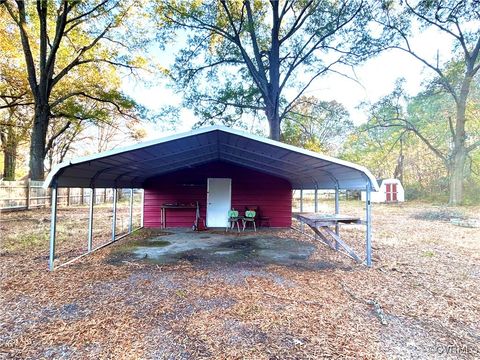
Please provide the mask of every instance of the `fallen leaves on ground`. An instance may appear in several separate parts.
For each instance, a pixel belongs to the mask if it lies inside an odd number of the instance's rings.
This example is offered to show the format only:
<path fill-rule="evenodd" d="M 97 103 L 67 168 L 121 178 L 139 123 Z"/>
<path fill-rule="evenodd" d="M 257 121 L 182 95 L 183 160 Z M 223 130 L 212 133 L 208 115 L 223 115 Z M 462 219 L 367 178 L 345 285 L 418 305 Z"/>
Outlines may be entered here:
<path fill-rule="evenodd" d="M 480 337 L 480 232 L 474 228 L 459 227 L 442 218 L 421 216 L 426 212 L 444 211 L 431 205 L 414 203 L 402 205 L 376 205 L 373 209 L 374 268 L 369 269 L 292 230 L 262 230 L 262 234 L 316 243 L 316 250 L 309 259 L 289 266 L 245 261 L 234 263 L 186 261 L 160 265 L 135 259 L 121 262 L 108 261 L 117 248 L 161 234 L 160 230 L 144 229 L 52 273 L 47 270 L 49 214 L 46 210 L 1 214 L 2 247 L 0 253 L 0 356 L 7 358 L 168 358 L 252 358 L 259 359 L 312 358 L 478 358 Z M 85 251 L 88 209 L 78 207 L 59 210 L 58 261 L 62 263 Z M 110 209 L 101 206 L 96 212 L 96 246 L 110 240 Z M 341 228 L 346 240 L 358 253 L 363 254 L 364 236 L 362 226 Z M 344 214 L 362 215 L 361 203 L 342 203 Z M 471 219 L 479 215 L 480 209 L 472 207 L 462 209 Z M 127 209 L 120 209 L 120 217 L 125 216 Z"/>

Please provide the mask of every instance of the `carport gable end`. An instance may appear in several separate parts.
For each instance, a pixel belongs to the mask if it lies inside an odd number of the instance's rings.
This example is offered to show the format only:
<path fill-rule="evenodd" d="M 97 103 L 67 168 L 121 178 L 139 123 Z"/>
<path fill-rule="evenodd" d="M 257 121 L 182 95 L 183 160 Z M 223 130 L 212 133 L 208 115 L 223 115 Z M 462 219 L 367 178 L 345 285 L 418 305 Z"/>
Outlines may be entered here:
<path fill-rule="evenodd" d="M 44 186 L 99 188 L 103 187 L 132 188 L 143 188 L 144 182 L 152 177 L 166 174 L 193 166 L 216 161 L 223 161 L 246 167 L 288 180 L 294 189 L 335 189 L 364 190 L 368 182 L 374 191 L 378 189 L 377 181 L 367 169 L 359 165 L 244 132 L 220 126 L 213 126 L 142 143 L 89 156 L 73 159 L 57 165 L 48 176 Z"/>
<path fill-rule="evenodd" d="M 214 126 L 105 152 L 86 157 L 74 159 L 57 165 L 48 176 L 44 186 L 61 187 L 84 187 L 92 189 L 110 187 L 115 188 L 143 188 L 146 196 L 142 205 L 142 226 L 157 226 L 154 208 L 164 201 L 185 202 L 192 203 L 197 201 L 205 203 L 205 187 L 201 186 L 196 190 L 186 186 L 221 176 L 232 180 L 231 197 L 231 206 L 236 207 L 258 206 L 263 216 L 271 218 L 271 226 L 288 227 L 291 223 L 291 189 L 334 189 L 365 190 L 377 189 L 378 185 L 370 172 L 362 166 L 240 131 L 218 126 Z M 56 209 L 52 208 L 50 269 L 53 269 L 55 235 Z M 192 221 L 194 216 L 179 212 L 177 219 L 171 218 L 173 225 L 183 226 Z M 204 171 L 204 177 L 180 182 L 182 174 L 187 177 Z M 176 191 L 166 192 L 161 188 L 167 184 Z M 208 219 L 208 204 L 204 204 L 204 216 Z M 52 205 L 56 200 L 56 191 L 52 191 Z M 369 219 L 370 200 L 367 204 L 367 223 Z M 112 223 L 112 242 L 116 238 Z M 180 194 L 189 197 L 182 200 L 178 199 Z M 94 211 L 90 211 L 90 222 Z M 371 228 L 367 225 L 367 235 Z M 198 198 L 193 199 L 192 192 Z M 89 243 L 91 237 L 89 226 Z M 117 219 L 114 213 L 113 222 Z M 176 178 L 176 184 L 171 182 Z"/>

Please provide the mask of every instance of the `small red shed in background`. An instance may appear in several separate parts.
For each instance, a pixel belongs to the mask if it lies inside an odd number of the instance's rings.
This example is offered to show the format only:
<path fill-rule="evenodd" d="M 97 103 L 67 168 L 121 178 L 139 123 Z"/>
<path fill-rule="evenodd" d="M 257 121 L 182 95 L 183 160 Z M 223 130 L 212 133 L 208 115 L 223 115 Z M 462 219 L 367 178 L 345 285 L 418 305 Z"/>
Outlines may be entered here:
<path fill-rule="evenodd" d="M 378 179 L 377 181 L 379 185 L 379 190 L 371 192 L 371 201 L 377 203 L 394 203 L 401 202 L 405 201 L 405 192 L 402 184 L 399 179 L 390 178 L 388 179 Z M 362 201 L 365 201 L 366 197 L 366 193 L 362 190 L 361 197 Z"/>

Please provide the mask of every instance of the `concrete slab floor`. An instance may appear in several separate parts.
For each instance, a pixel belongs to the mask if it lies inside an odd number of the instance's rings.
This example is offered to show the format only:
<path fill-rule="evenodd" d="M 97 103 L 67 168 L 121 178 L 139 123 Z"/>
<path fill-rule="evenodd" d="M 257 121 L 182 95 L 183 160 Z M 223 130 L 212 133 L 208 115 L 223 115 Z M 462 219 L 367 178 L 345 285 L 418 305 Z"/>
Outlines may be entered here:
<path fill-rule="evenodd" d="M 313 245 L 295 240 L 276 236 L 270 231 L 266 233 L 259 232 L 243 233 L 214 231 L 196 232 L 185 229 L 168 230 L 168 234 L 155 237 L 139 242 L 130 243 L 123 247 L 119 247 L 112 255 L 112 262 L 121 261 L 129 259 L 144 260 L 156 263 L 171 263 L 182 260 L 209 262 L 219 262 L 232 263 L 246 261 L 253 261 L 266 264 L 273 263 L 288 265 L 306 261 L 315 249 Z"/>

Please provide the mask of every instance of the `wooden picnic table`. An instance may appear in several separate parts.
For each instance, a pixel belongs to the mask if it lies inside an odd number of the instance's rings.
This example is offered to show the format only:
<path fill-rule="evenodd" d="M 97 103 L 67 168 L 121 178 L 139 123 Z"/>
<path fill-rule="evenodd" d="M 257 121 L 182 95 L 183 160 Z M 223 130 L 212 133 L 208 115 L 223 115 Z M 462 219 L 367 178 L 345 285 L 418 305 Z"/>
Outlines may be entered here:
<path fill-rule="evenodd" d="M 348 255 L 358 262 L 362 262 L 350 246 L 341 238 L 338 225 L 341 224 L 363 224 L 362 220 L 357 217 L 347 215 L 335 214 L 328 214 L 299 212 L 291 214 L 303 224 L 307 224 L 314 232 L 319 239 L 333 249 L 338 251 L 339 247 L 343 248 Z M 330 228 L 331 226 L 335 227 L 335 232 Z"/>
<path fill-rule="evenodd" d="M 335 214 L 328 214 L 312 213 L 302 212 L 304 213 L 297 212 L 292 215 L 299 220 L 307 224 L 312 224 L 318 226 L 325 226 L 336 225 L 337 223 L 352 224 L 361 224 L 362 222 L 360 218 L 352 216 L 347 215 Z"/>

